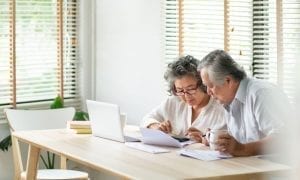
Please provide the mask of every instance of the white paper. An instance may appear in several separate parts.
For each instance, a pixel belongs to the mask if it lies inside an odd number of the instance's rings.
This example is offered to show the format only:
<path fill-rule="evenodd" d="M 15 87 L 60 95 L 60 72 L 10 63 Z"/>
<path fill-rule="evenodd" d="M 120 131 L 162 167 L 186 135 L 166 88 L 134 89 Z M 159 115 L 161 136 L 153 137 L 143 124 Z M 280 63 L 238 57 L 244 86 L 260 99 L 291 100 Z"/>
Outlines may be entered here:
<path fill-rule="evenodd" d="M 159 130 L 157 130 L 146 128 L 140 128 L 140 129 L 142 136 L 142 142 L 146 144 L 150 144 L 164 146 L 178 147 L 180 148 L 190 144 L 194 143 L 194 141 L 190 141 L 182 142 L 181 143 L 177 140 L 173 138 L 169 135 Z"/>
<path fill-rule="evenodd" d="M 179 151 L 179 154 L 185 156 L 192 157 L 200 160 L 209 161 L 221 159 L 227 158 L 231 158 L 233 156 L 229 154 L 220 153 L 219 151 L 203 150 L 187 149 L 183 149 Z"/>
<path fill-rule="evenodd" d="M 155 146 L 145 144 L 138 142 L 126 142 L 125 145 L 132 148 L 140 150 L 151 153 L 163 153 L 170 152 L 170 150 Z"/>

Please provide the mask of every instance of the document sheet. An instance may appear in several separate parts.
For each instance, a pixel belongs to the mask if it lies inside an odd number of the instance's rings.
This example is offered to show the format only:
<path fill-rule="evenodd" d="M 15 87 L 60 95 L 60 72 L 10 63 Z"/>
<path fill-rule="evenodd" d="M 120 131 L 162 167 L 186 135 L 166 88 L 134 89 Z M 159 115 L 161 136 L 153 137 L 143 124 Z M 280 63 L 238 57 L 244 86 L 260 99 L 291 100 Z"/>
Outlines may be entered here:
<path fill-rule="evenodd" d="M 188 149 L 183 149 L 179 151 L 180 156 L 181 155 L 190 157 L 195 158 L 200 160 L 209 161 L 221 159 L 230 158 L 233 156 L 229 154 L 220 153 L 219 151 L 204 150 Z"/>
<path fill-rule="evenodd" d="M 156 154 L 159 153 L 163 153 L 170 152 L 170 150 L 163 148 L 155 146 L 144 144 L 140 142 L 126 142 L 125 145 L 132 148 L 147 152 Z"/>
<path fill-rule="evenodd" d="M 162 146 L 166 146 L 177 147 L 181 148 L 185 146 L 196 142 L 192 141 L 190 141 L 180 142 L 172 137 L 170 135 L 158 130 L 150 129 L 146 128 L 142 128 L 140 129 L 142 136 L 142 138 L 141 139 L 144 144 L 149 144 Z"/>

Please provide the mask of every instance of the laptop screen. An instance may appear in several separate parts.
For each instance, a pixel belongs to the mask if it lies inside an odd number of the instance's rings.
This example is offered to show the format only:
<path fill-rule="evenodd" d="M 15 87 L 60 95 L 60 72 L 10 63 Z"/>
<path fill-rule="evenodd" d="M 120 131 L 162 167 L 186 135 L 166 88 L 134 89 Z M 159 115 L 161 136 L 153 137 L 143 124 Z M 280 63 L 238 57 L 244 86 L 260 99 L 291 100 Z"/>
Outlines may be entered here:
<path fill-rule="evenodd" d="M 87 100 L 86 102 L 91 124 L 92 132 L 93 135 L 99 137 L 103 138 L 117 141 L 122 142 L 124 142 L 124 136 L 120 118 L 120 109 L 118 105 L 104 102 L 93 101 L 91 100 Z"/>

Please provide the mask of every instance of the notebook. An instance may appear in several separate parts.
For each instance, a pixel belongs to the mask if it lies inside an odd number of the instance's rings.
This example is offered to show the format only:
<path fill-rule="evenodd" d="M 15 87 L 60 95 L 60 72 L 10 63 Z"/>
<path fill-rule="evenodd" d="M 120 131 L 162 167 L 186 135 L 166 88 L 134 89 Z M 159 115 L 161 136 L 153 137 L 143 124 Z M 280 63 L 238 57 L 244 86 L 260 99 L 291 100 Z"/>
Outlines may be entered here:
<path fill-rule="evenodd" d="M 119 106 L 115 104 L 110 104 L 110 103 L 88 100 L 86 101 L 91 125 L 92 133 L 94 136 L 103 138 L 120 142 L 134 142 L 141 141 L 138 139 L 133 137 L 125 136 L 123 130 L 121 123 L 120 112 Z"/>

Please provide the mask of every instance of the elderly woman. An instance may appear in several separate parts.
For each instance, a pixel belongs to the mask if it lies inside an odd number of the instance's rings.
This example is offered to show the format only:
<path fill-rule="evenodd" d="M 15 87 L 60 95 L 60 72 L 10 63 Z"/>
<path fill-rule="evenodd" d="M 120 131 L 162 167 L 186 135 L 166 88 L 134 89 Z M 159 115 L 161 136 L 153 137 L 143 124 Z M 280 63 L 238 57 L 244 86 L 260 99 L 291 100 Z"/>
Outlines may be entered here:
<path fill-rule="evenodd" d="M 213 129 L 226 129 L 224 113 L 224 108 L 206 93 L 206 88 L 202 83 L 201 77 L 197 71 L 197 67 L 200 61 L 190 56 L 180 57 L 176 62 L 169 63 L 164 78 L 168 83 L 171 96 L 164 101 L 143 118 L 142 123 L 142 127 L 161 130 L 166 133 L 169 133 L 180 136 L 188 136 L 195 141 L 202 142 L 202 135 L 208 128 Z"/>

